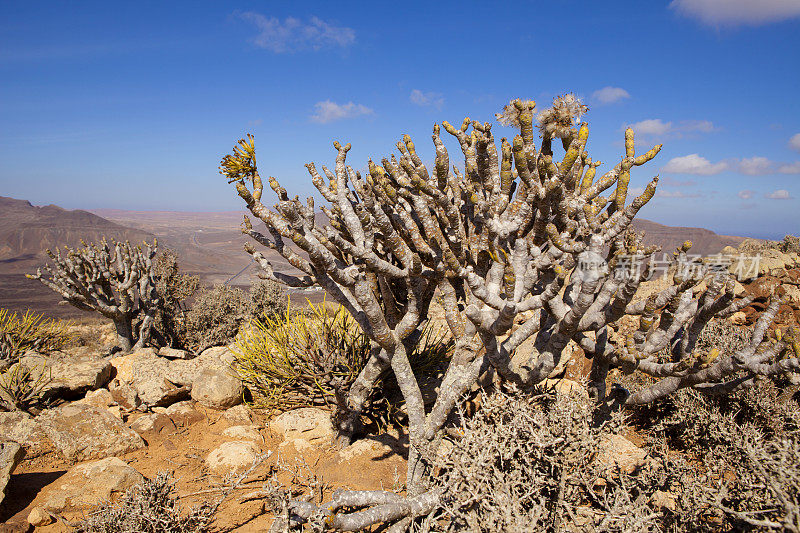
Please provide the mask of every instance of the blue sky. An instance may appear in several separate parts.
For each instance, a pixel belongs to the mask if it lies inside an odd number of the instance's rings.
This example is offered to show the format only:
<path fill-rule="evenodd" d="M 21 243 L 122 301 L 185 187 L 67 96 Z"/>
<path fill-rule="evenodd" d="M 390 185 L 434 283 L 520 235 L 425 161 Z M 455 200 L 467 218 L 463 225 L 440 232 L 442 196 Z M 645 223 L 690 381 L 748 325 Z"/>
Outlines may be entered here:
<path fill-rule="evenodd" d="M 391 152 L 403 133 L 411 134 L 424 158 L 434 158 L 430 135 L 433 122 L 459 122 L 466 116 L 488 121 L 513 97 L 533 98 L 543 110 L 556 95 L 573 91 L 589 105 L 590 154 L 610 167 L 620 159 L 623 125 L 633 124 L 641 150 L 660 142 L 665 147 L 655 161 L 635 170 L 633 186 L 642 186 L 655 173 L 662 177 L 660 193 L 641 215 L 665 224 L 707 227 L 721 233 L 769 237 L 800 231 L 800 0 L 678 0 L 670 2 L 560 0 L 555 2 L 308 2 L 291 5 L 287 2 L 3 2 L 0 6 L 0 194 L 63 207 L 213 211 L 240 209 L 241 200 L 216 170 L 219 160 L 245 132 L 255 134 L 261 174 L 276 176 L 291 193 L 308 196 L 313 190 L 304 163 L 332 164 L 334 139 L 354 144 L 348 159 L 356 169 Z M 461 153 L 455 143 L 449 143 L 452 161 Z M 498 136 L 514 133 L 496 124 Z"/>

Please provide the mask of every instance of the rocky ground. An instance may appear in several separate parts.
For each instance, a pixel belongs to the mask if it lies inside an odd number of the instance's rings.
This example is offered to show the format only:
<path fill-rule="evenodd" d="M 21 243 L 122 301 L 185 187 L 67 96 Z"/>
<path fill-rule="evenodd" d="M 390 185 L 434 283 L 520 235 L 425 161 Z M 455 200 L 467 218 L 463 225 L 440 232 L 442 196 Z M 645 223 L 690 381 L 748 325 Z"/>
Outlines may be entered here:
<path fill-rule="evenodd" d="M 44 370 L 53 376 L 44 393 L 53 406 L 38 413 L 0 412 L 0 498 L 5 491 L 0 508 L 0 531 L 70 531 L 70 525 L 91 513 L 101 503 L 112 500 L 132 486 L 163 471 L 171 473 L 184 510 L 203 501 L 222 501 L 213 526 L 219 531 L 266 531 L 273 520 L 261 497 L 249 497 L 276 481 L 292 489 L 295 495 L 319 501 L 338 488 L 402 490 L 408 441 L 402 431 L 394 430 L 357 441 L 344 450 L 333 447 L 334 432 L 327 412 L 311 407 L 279 414 L 262 412 L 243 404 L 243 385 L 230 371 L 231 347 L 214 347 L 197 354 L 171 349 L 147 349 L 117 357 L 102 349 L 113 341 L 111 324 L 87 324 L 73 326 L 83 345 L 50 355 L 27 353 L 20 363 L 31 369 Z M 785 324 L 800 322 L 800 258 L 795 254 L 770 254 L 769 262 L 762 263 L 759 279 L 736 286 L 738 295 L 753 295 L 755 303 L 731 319 L 738 324 L 751 323 L 773 292 L 786 298 L 778 321 Z M 561 394 L 585 394 L 580 383 L 589 368 L 579 349 L 572 347 L 550 384 Z M 634 432 L 598 450 L 600 460 L 632 469 L 646 459 Z M 638 298 L 659 289 L 665 282 L 657 279 L 644 285 Z"/>

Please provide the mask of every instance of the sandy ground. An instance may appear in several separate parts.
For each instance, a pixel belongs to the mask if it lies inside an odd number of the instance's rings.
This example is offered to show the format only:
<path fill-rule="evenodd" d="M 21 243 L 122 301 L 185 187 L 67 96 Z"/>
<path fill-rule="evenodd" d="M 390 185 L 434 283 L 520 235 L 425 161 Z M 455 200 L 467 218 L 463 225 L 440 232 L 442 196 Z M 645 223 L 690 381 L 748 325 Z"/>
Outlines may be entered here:
<path fill-rule="evenodd" d="M 244 532 L 266 530 L 272 522 L 272 515 L 264 511 L 262 501 L 240 502 L 241 496 L 262 488 L 273 475 L 298 496 L 315 499 L 326 498 L 337 488 L 402 490 L 402 481 L 405 477 L 407 441 L 397 435 L 384 435 L 380 444 L 375 440 L 373 452 L 345 456 L 332 447 L 314 447 L 297 450 L 293 444 L 279 446 L 280 438 L 265 427 L 259 431 L 265 441 L 260 446 L 265 454 L 272 453 L 225 500 L 217 513 L 214 525 L 218 530 Z M 222 417 L 223 412 L 196 406 L 205 415 L 203 420 L 149 440 L 145 448 L 118 457 L 150 479 L 162 470 L 171 473 L 183 508 L 187 509 L 204 501 L 216 502 L 226 479 L 208 470 L 204 462 L 207 455 L 220 444 L 234 440 L 221 434 L 231 424 Z M 17 467 L 7 488 L 7 495 L 0 518 L 5 524 L 0 531 L 25 531 L 26 518 L 41 496 L 71 467 L 53 447 L 45 446 L 29 454 Z M 71 530 L 60 522 L 34 530 L 49 533 Z M 85 510 L 64 513 L 68 520 L 80 520 Z M 256 411 L 257 423 L 264 426 L 267 419 Z"/>

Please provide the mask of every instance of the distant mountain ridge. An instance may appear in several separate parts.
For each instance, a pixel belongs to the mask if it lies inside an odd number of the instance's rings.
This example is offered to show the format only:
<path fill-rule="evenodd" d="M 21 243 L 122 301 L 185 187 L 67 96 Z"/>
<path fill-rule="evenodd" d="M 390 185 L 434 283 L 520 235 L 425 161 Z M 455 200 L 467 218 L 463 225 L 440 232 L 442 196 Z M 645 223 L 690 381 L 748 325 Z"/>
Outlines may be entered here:
<path fill-rule="evenodd" d="M 103 237 L 140 243 L 158 237 L 160 248 L 172 248 L 178 253 L 181 270 L 199 275 L 204 284 L 229 283 L 247 286 L 256 276 L 258 270 L 242 246 L 250 240 L 239 229 L 245 212 L 192 212 L 101 210 L 93 212 L 82 210 L 69 210 L 53 205 L 38 207 L 27 201 L 0 196 L 0 306 L 20 310 L 30 307 L 51 315 L 72 316 L 76 310 L 70 306 L 55 306 L 60 298 L 39 283 L 25 278 L 23 274 L 33 272 L 48 260 L 44 250 L 58 247 L 79 245 L 81 240 L 97 242 Z M 645 232 L 644 243 L 660 245 L 663 252 L 669 254 L 681 243 L 688 239 L 694 243 L 691 253 L 706 255 L 717 253 L 725 246 L 737 246 L 745 238 L 720 235 L 704 228 L 673 227 L 638 219 L 633 222 L 636 230 Z M 292 267 L 273 250 L 262 249 L 277 271 L 292 272 Z M 327 218 L 320 213 L 317 218 L 317 224 L 326 224 Z M 260 221 L 252 220 L 256 227 L 263 226 Z"/>
<path fill-rule="evenodd" d="M 633 226 L 638 232 L 644 232 L 643 242 L 648 245 L 654 244 L 662 247 L 662 252 L 671 253 L 679 245 L 687 240 L 692 241 L 693 245 L 689 253 L 706 256 L 718 253 L 726 246 L 737 247 L 746 237 L 720 235 L 708 229 L 692 227 L 678 227 L 664 225 L 644 219 L 634 219 Z"/>
<path fill-rule="evenodd" d="M 146 231 L 121 225 L 84 210 L 67 210 L 55 205 L 35 206 L 27 201 L 0 196 L 0 269 L 3 273 L 28 271 L 46 259 L 45 250 L 65 246 L 78 246 L 82 239 L 88 242 L 98 241 L 104 236 L 109 239 L 126 240 L 133 242 L 152 241 L 155 235 Z"/>

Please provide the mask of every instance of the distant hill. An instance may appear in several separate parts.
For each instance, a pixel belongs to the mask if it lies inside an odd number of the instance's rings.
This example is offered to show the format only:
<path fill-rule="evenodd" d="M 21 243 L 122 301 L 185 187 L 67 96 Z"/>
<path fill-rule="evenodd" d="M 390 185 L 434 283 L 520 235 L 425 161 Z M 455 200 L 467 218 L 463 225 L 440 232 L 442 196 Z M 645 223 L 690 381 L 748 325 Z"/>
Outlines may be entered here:
<path fill-rule="evenodd" d="M 47 258 L 44 250 L 64 246 L 78 246 L 82 238 L 86 241 L 98 241 L 104 236 L 109 239 L 126 240 L 133 242 L 151 241 L 155 236 L 149 232 L 124 226 L 83 210 L 67 210 L 54 205 L 38 207 L 27 201 L 0 196 L 0 273 L 28 272 L 40 265 Z"/>
<path fill-rule="evenodd" d="M 643 219 L 634 219 L 633 226 L 639 232 L 644 232 L 644 242 L 648 245 L 656 244 L 662 247 L 662 252 L 671 253 L 675 248 L 686 240 L 690 240 L 693 244 L 690 253 L 706 256 L 718 253 L 726 246 L 736 247 L 746 238 L 734 236 L 719 235 L 708 229 L 689 227 L 679 227 L 667 226 Z"/>
<path fill-rule="evenodd" d="M 77 246 L 81 240 L 98 241 L 103 237 L 140 242 L 158 237 L 160 248 L 170 247 L 178 253 L 182 271 L 199 275 L 205 284 L 224 283 L 247 286 L 256 278 L 257 269 L 242 246 L 249 240 L 238 230 L 245 212 L 193 212 L 96 210 L 92 212 L 81 210 L 66 210 L 54 205 L 38 207 L 27 201 L 0 196 L 0 306 L 20 310 L 30 307 L 53 316 L 76 316 L 81 314 L 70 306 L 56 306 L 60 298 L 39 283 L 25 278 L 24 274 L 33 272 L 47 260 L 44 250 L 66 245 Z M 634 225 L 637 230 L 645 232 L 645 244 L 660 244 L 664 253 L 671 253 L 679 244 L 688 239 L 695 243 L 691 253 L 706 255 L 717 253 L 725 246 L 736 246 L 745 238 L 720 235 L 702 228 L 672 227 L 645 220 L 635 220 Z M 289 272 L 294 269 L 273 250 L 261 249 L 278 271 Z M 317 223 L 324 224 L 328 221 L 320 212 Z M 259 221 L 253 220 L 255 227 L 264 226 Z"/>

